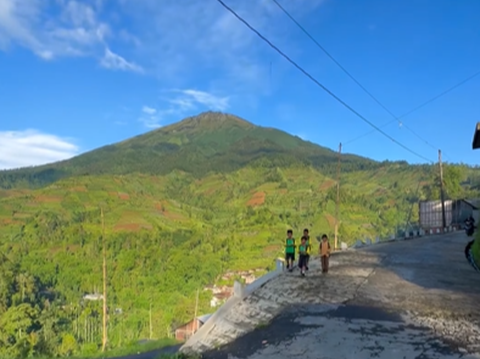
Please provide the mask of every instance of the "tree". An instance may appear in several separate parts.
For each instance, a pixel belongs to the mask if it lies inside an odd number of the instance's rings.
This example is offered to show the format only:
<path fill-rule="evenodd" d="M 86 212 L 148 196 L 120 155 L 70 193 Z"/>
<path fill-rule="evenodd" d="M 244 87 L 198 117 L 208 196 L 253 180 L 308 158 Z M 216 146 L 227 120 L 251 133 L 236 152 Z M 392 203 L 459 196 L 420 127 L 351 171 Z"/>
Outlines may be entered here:
<path fill-rule="evenodd" d="M 63 335 L 60 350 L 60 354 L 64 356 L 70 356 L 76 352 L 77 348 L 77 343 L 73 335 L 67 333 Z"/>
<path fill-rule="evenodd" d="M 444 190 L 446 199 L 461 199 L 465 195 L 465 191 L 462 187 L 462 182 L 465 177 L 465 171 L 458 166 L 444 164 L 443 168 Z M 440 175 L 437 170 L 431 177 L 430 183 L 424 187 L 424 194 L 427 200 L 440 200 Z"/>
<path fill-rule="evenodd" d="M 444 166 L 444 172 L 443 174 L 445 190 L 447 198 L 452 199 L 460 199 L 464 193 L 464 189 L 463 189 L 461 184 L 465 176 L 465 172 L 458 166 L 448 165 Z"/>

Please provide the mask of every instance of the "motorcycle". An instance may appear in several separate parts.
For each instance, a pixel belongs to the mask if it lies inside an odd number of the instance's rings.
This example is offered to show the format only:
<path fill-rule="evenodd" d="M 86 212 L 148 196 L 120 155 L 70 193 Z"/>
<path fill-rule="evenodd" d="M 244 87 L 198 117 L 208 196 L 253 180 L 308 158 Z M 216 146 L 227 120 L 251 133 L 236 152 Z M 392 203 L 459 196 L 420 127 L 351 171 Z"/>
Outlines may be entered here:
<path fill-rule="evenodd" d="M 464 227 L 466 235 L 469 237 L 471 237 L 473 235 L 476 228 L 476 227 L 473 223 L 469 222 L 467 222 Z"/>

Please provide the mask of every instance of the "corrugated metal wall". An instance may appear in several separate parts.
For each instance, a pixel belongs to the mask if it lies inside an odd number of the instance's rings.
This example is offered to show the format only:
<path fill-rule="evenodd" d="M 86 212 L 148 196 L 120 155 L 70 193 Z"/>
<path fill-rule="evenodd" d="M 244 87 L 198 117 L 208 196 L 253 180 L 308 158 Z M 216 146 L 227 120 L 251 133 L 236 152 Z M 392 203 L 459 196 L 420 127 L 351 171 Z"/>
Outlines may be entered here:
<path fill-rule="evenodd" d="M 446 226 L 457 225 L 462 225 L 467 218 L 471 215 L 473 215 L 478 224 L 479 214 L 477 210 L 474 211 L 471 205 L 463 200 L 446 200 L 445 204 Z M 442 217 L 442 211 L 441 200 L 436 201 L 423 201 L 419 202 L 419 213 L 420 227 L 426 230 L 439 228 L 443 228 Z"/>
<path fill-rule="evenodd" d="M 439 200 L 437 201 L 423 201 L 419 202 L 419 213 L 420 227 L 424 229 L 439 228 L 443 228 L 442 217 L 442 208 L 441 201 Z M 445 200 L 445 207 L 446 225 L 449 226 L 452 224 L 453 215 L 452 211 L 453 201 L 451 200 Z"/>

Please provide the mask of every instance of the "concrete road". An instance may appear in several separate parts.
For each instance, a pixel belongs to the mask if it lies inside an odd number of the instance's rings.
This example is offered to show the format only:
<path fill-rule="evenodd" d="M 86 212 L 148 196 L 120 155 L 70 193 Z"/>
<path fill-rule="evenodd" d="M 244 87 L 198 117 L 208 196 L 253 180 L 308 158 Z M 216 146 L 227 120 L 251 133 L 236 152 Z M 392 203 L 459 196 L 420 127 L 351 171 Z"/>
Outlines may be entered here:
<path fill-rule="evenodd" d="M 480 358 L 480 276 L 467 262 L 464 255 L 464 246 L 468 241 L 463 232 L 453 234 L 427 237 L 376 245 L 332 256 L 330 273 L 322 276 L 317 265 L 313 265 L 308 276 L 302 279 L 298 273 L 286 274 L 270 282 L 239 304 L 204 338 L 195 343 L 192 348 L 203 351 L 204 357 L 210 359 L 259 358 L 346 359 L 381 358 L 391 359 Z"/>

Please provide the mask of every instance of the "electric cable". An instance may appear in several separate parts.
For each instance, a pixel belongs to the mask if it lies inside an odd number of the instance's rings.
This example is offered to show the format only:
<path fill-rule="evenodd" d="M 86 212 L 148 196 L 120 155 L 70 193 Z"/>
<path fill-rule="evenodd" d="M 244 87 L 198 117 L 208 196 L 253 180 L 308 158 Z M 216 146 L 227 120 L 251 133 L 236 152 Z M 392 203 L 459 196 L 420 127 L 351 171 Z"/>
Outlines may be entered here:
<path fill-rule="evenodd" d="M 368 95 L 380 106 L 395 119 L 379 127 L 383 127 L 395 122 L 397 122 L 408 130 L 415 136 L 433 149 L 438 150 L 438 147 L 434 146 L 428 141 L 399 120 L 411 113 L 419 109 L 438 98 L 471 79 L 480 74 L 480 71 L 476 73 L 447 91 L 445 91 L 412 110 L 411 110 L 399 117 L 394 114 L 370 92 L 344 67 L 303 27 L 277 0 L 272 0 L 279 8 L 292 22 L 296 24 L 298 28 L 310 38 L 340 69 L 349 77 Z M 355 140 L 345 142 L 345 145 L 355 141 Z M 368 134 L 375 132 L 375 130 L 368 132 Z M 367 135 L 366 134 L 359 137 L 360 138 Z"/>
<path fill-rule="evenodd" d="M 480 71 L 478 71 L 444 91 L 440 93 L 412 109 L 412 110 L 408 111 L 397 118 L 399 120 L 422 108 L 447 94 L 452 91 L 471 80 L 480 75 Z M 344 143 L 347 144 L 354 142 L 362 138 L 375 132 L 376 131 L 370 131 L 363 134 L 349 141 Z M 385 123 L 379 127 L 383 128 L 397 121 L 396 120 L 392 120 Z M 402 123 L 403 127 L 405 125 Z"/>
<path fill-rule="evenodd" d="M 223 7 L 233 15 L 253 32 L 289 62 L 318 86 L 321 88 L 346 108 L 366 123 L 396 144 L 412 154 L 430 163 L 434 163 L 435 162 L 409 148 L 386 133 L 377 126 L 362 115 L 341 99 L 330 90 L 322 84 L 288 56 L 257 30 L 221 0 L 217 0 Z"/>

